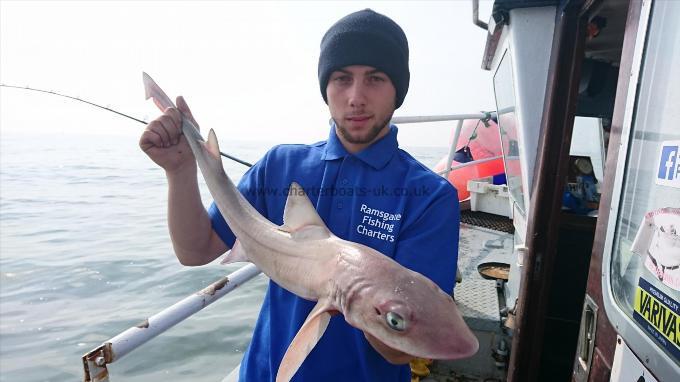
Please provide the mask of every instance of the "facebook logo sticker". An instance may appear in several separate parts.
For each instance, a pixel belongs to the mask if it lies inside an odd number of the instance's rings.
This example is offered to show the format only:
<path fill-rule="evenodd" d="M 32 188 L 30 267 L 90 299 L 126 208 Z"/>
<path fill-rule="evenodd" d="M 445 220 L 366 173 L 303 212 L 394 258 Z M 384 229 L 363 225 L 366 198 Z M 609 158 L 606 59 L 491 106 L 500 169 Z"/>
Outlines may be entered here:
<path fill-rule="evenodd" d="M 656 180 L 656 184 L 680 188 L 680 141 L 663 141 L 661 149 L 658 164 L 658 170 Z"/>

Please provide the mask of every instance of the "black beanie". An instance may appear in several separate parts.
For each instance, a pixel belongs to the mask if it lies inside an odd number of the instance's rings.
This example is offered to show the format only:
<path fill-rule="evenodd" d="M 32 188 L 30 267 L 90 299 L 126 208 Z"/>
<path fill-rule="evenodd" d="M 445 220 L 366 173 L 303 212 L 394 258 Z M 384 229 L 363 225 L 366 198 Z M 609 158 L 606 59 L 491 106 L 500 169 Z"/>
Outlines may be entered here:
<path fill-rule="evenodd" d="M 327 31 L 322 40 L 318 68 L 318 76 L 323 100 L 328 103 L 326 91 L 329 78 L 333 71 L 351 65 L 364 65 L 371 66 L 385 73 L 390 79 L 396 90 L 395 108 L 399 108 L 403 102 L 408 90 L 410 77 L 408 62 L 409 51 L 407 39 L 402 29 L 391 19 L 370 9 L 366 9 L 348 15 L 338 21 Z"/>

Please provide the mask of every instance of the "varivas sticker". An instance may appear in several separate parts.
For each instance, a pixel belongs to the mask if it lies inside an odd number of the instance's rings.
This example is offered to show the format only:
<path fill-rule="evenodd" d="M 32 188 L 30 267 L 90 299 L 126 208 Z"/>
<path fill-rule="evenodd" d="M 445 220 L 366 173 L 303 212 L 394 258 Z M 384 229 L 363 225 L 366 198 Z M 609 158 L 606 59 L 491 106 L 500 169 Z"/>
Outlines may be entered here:
<path fill-rule="evenodd" d="M 634 318 L 648 333 L 676 359 L 680 361 L 680 307 L 678 302 L 656 288 L 643 278 L 641 277 L 635 294 L 634 309 Z"/>

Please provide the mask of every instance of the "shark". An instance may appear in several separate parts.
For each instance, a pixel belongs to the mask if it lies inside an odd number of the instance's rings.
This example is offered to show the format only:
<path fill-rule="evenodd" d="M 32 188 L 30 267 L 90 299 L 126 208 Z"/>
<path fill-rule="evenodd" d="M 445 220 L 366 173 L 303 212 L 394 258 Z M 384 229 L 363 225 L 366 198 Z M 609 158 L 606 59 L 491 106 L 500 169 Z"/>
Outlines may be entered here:
<path fill-rule="evenodd" d="M 453 298 L 425 276 L 404 267 L 389 257 L 368 246 L 344 240 L 336 236 L 329 230 L 300 185 L 292 181 L 284 209 L 284 225 L 275 225 L 259 213 L 241 194 L 223 169 L 218 142 L 214 130 L 209 130 L 207 142 L 191 120 L 183 116 L 181 130 L 191 148 L 211 195 L 237 240 L 222 263 L 252 262 L 275 283 L 302 298 L 317 302 L 289 346 L 280 364 L 276 382 L 289 381 L 325 332 L 332 315 L 340 313 L 349 325 L 371 335 L 389 347 L 416 357 L 447 360 L 466 358 L 475 354 L 479 346 L 477 339 L 466 324 Z M 143 77 L 146 95 L 163 111 L 175 105 L 147 73 Z"/>

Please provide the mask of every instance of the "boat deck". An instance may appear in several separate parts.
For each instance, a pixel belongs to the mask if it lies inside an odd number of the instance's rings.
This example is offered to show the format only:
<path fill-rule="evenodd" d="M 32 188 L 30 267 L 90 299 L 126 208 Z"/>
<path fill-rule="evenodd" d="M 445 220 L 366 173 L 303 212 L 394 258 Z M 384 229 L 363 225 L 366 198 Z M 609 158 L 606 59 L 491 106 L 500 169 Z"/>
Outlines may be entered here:
<path fill-rule="evenodd" d="M 420 381 L 500 381 L 505 380 L 505 360 L 497 355 L 500 343 L 505 342 L 505 349 L 509 349 L 511 341 L 503 329 L 500 311 L 505 304 L 501 288 L 497 288 L 497 281 L 483 278 L 476 269 L 480 263 L 498 263 L 511 264 L 513 249 L 512 221 L 507 218 L 479 212 L 461 211 L 459 255 L 459 268 L 462 275 L 462 282 L 455 287 L 454 297 L 466 322 L 478 338 L 480 345 L 479 352 L 471 358 L 458 361 L 437 361 L 431 368 L 431 374 Z"/>

